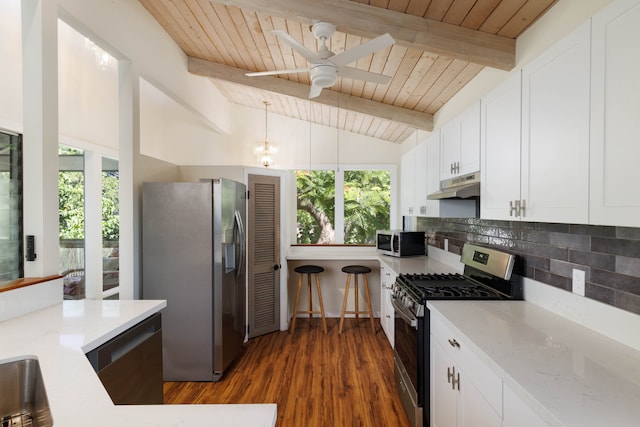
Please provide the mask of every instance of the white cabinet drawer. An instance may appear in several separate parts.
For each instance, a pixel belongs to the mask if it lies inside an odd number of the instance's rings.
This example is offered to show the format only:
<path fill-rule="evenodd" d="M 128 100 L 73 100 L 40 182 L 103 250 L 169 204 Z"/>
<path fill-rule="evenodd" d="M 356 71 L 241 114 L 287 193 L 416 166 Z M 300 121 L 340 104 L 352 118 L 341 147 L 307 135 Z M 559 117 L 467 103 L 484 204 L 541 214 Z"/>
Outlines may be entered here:
<path fill-rule="evenodd" d="M 459 333 L 451 329 L 437 316 L 431 315 L 430 321 L 432 338 L 436 339 L 450 356 L 459 369 L 465 373 L 464 377 L 465 381 L 471 381 L 480 393 L 487 401 L 501 418 L 503 413 L 502 404 L 503 395 L 502 390 L 502 379 L 483 363 L 472 351 L 464 337 Z M 461 388 L 465 385 L 461 381 Z"/>

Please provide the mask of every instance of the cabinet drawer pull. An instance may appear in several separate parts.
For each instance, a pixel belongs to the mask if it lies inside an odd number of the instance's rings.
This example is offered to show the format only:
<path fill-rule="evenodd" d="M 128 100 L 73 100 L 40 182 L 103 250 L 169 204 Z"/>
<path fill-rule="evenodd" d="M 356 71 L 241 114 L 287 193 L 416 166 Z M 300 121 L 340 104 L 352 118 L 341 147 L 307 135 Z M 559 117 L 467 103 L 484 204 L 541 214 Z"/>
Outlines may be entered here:
<path fill-rule="evenodd" d="M 454 339 L 448 339 L 449 344 L 453 347 L 455 347 L 460 348 L 460 344 Z"/>

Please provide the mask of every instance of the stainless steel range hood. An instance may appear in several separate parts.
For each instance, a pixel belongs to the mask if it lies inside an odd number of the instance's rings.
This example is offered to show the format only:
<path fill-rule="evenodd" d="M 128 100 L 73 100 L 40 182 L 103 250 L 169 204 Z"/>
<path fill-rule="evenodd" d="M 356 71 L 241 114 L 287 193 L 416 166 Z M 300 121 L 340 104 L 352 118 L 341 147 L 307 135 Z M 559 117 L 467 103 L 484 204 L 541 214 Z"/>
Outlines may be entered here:
<path fill-rule="evenodd" d="M 427 199 L 431 200 L 452 199 L 466 199 L 480 196 L 480 172 L 475 172 L 469 174 L 441 181 L 441 189 L 437 192 L 428 195 Z"/>

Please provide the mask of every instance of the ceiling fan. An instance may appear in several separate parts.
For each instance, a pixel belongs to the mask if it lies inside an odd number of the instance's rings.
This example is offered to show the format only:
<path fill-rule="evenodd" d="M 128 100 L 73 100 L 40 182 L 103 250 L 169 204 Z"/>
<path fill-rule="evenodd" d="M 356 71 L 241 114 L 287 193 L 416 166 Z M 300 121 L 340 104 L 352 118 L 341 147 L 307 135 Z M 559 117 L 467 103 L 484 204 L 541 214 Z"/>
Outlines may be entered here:
<path fill-rule="evenodd" d="M 317 53 L 310 50 L 293 38 L 286 32 L 274 29 L 273 34 L 280 38 L 309 62 L 309 67 L 305 68 L 246 73 L 247 76 L 262 76 L 306 72 L 310 73 L 311 87 L 309 95 L 310 99 L 319 96 L 323 88 L 328 88 L 335 84 L 339 76 L 358 80 L 362 80 L 382 84 L 388 83 L 391 77 L 346 66 L 361 58 L 394 44 L 395 40 L 388 34 L 381 35 L 362 44 L 338 54 L 331 52 L 327 46 L 327 42 L 335 32 L 335 26 L 325 22 L 316 22 L 311 27 L 312 34 L 322 43 Z"/>

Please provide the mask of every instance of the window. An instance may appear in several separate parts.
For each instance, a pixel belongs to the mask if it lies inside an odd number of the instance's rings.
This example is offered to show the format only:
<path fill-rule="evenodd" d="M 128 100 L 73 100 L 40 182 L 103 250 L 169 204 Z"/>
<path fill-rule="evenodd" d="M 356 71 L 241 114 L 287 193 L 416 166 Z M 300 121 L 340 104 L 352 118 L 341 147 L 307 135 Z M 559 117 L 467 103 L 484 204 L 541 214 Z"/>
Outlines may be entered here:
<path fill-rule="evenodd" d="M 374 244 L 376 230 L 389 228 L 391 220 L 390 216 L 391 206 L 391 172 L 387 169 L 349 169 L 340 171 L 328 170 L 296 171 L 297 185 L 297 244 L 346 244 L 350 245 L 367 244 Z"/>
<path fill-rule="evenodd" d="M 92 170 L 90 158 L 92 152 L 60 145 L 59 150 L 59 182 L 60 270 L 64 278 L 64 299 L 82 299 L 88 296 L 85 279 L 85 273 L 87 262 L 86 231 L 90 225 L 85 222 L 87 195 L 91 188 L 88 177 L 98 173 L 100 182 L 99 186 L 92 187 L 101 193 L 100 203 L 101 217 L 101 224 L 94 224 L 93 228 L 100 227 L 102 238 L 100 254 L 103 281 L 101 290 L 102 298 L 117 299 L 119 291 L 119 169 L 118 159 L 101 156 L 96 166 L 101 165 L 101 171 Z"/>
<path fill-rule="evenodd" d="M 60 169 L 58 175 L 59 201 L 60 268 L 61 273 L 64 277 L 64 299 L 81 299 L 85 297 L 84 275 L 85 263 L 85 217 L 84 213 L 85 193 L 84 154 L 83 150 L 59 145 L 59 163 Z"/>
<path fill-rule="evenodd" d="M 0 282 L 14 280 L 24 276 L 23 264 L 22 195 L 22 137 L 18 135 L 0 132 Z"/>
<path fill-rule="evenodd" d="M 118 160 L 106 157 L 102 157 L 102 198 L 101 202 L 102 214 L 102 229 L 103 281 L 102 286 L 104 299 L 119 299 L 119 293 L 119 182 L 119 164 Z"/>

